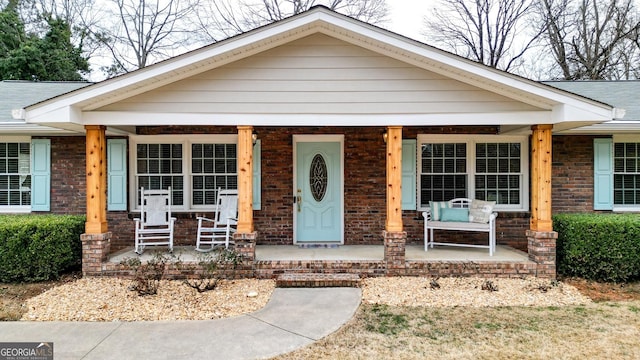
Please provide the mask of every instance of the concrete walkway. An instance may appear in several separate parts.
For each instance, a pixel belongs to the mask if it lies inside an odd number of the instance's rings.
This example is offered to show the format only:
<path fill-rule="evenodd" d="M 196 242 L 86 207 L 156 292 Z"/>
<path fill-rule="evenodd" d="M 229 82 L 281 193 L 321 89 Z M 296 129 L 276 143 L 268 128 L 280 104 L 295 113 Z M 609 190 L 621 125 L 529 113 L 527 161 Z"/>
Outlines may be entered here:
<path fill-rule="evenodd" d="M 54 359 L 262 359 L 289 352 L 312 343 L 336 331 L 355 314 L 361 299 L 361 290 L 357 288 L 276 288 L 268 304 L 262 309 L 254 313 L 226 319 L 198 321 L 120 322 L 107 323 L 91 322 L 0 322 L 0 342 L 54 342 Z"/>

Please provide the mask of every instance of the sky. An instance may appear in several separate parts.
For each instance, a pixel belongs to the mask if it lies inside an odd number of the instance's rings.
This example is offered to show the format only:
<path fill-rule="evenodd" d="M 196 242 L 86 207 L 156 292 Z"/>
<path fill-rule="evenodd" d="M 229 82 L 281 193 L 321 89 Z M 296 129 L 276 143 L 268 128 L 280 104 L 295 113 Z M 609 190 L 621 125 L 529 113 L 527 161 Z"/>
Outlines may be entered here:
<path fill-rule="evenodd" d="M 421 33 L 424 27 L 423 21 L 425 15 L 429 14 L 437 0 L 387 0 L 387 4 L 390 10 L 389 22 L 380 26 L 397 33 L 419 41 L 425 40 Z M 103 59 L 94 58 L 91 61 L 92 68 L 96 69 L 90 74 L 90 81 L 99 81 L 104 79 L 104 74 L 97 69 L 102 65 Z"/>
<path fill-rule="evenodd" d="M 432 0 L 387 0 L 387 3 L 390 9 L 391 22 L 386 27 L 392 31 L 416 40 L 421 40 L 424 38 L 420 33 L 424 27 L 423 22 L 424 16 L 429 14 L 436 1 Z"/>

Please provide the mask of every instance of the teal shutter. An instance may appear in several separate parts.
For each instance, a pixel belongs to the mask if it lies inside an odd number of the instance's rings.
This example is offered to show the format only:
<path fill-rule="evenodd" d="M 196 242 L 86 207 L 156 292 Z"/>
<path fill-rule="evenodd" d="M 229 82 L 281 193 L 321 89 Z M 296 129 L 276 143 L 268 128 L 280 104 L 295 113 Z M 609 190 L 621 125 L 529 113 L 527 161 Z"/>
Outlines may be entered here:
<path fill-rule="evenodd" d="M 402 146 L 402 210 L 416 210 L 416 164 L 416 139 L 404 139 Z"/>
<path fill-rule="evenodd" d="M 107 139 L 107 166 L 108 182 L 107 186 L 108 190 L 108 202 L 107 209 L 110 211 L 118 211 L 127 210 L 126 184 L 127 182 L 127 148 L 126 139 Z"/>
<path fill-rule="evenodd" d="M 594 139 L 594 210 L 613 210 L 613 140 L 610 138 L 601 138 L 599 139 Z"/>
<path fill-rule="evenodd" d="M 253 210 L 261 210 L 261 140 L 258 139 L 255 144 L 253 150 L 253 191 L 253 200 L 252 198 L 253 206 Z"/>
<path fill-rule="evenodd" d="M 50 139 L 33 139 L 31 142 L 31 180 L 32 184 L 31 191 L 31 211 L 50 211 L 50 186 L 51 148 Z"/>

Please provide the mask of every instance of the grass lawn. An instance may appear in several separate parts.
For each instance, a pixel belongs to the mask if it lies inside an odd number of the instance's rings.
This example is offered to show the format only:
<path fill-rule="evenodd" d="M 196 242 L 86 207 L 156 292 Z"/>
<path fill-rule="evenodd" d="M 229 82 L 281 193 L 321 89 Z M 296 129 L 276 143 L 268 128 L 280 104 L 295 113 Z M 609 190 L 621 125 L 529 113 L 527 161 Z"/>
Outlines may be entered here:
<path fill-rule="evenodd" d="M 575 285 L 595 300 L 603 300 L 585 306 L 543 307 L 507 307 L 485 308 L 457 307 L 447 308 L 403 307 L 363 304 L 352 321 L 337 332 L 310 346 L 277 358 L 280 359 L 516 359 L 640 359 L 640 284 L 616 285 L 574 281 Z"/>

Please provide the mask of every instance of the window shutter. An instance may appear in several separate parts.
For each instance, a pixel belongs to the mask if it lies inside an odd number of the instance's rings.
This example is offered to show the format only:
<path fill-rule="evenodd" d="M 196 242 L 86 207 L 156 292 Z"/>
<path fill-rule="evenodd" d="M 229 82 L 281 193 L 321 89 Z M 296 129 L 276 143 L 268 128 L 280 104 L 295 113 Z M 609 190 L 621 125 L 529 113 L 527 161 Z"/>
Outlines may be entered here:
<path fill-rule="evenodd" d="M 110 211 L 118 211 L 127 210 L 126 184 L 127 178 L 127 150 L 126 139 L 107 139 L 107 155 L 108 193 L 108 200 L 107 209 Z"/>
<path fill-rule="evenodd" d="M 594 210 L 613 210 L 613 140 L 610 138 L 601 138 L 599 139 L 594 139 Z"/>
<path fill-rule="evenodd" d="M 32 139 L 31 144 L 31 176 L 32 180 L 31 195 L 31 211 L 50 211 L 50 157 L 51 146 L 50 143 L 50 139 Z"/>
<path fill-rule="evenodd" d="M 416 189 L 416 139 L 404 139 L 402 146 L 402 210 L 416 210 L 416 197 L 417 196 Z"/>
<path fill-rule="evenodd" d="M 252 198 L 253 206 L 253 210 L 261 210 L 261 141 L 262 140 L 258 139 L 255 144 L 253 150 L 253 191 L 253 200 Z"/>

